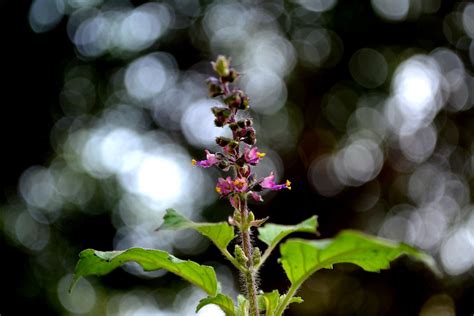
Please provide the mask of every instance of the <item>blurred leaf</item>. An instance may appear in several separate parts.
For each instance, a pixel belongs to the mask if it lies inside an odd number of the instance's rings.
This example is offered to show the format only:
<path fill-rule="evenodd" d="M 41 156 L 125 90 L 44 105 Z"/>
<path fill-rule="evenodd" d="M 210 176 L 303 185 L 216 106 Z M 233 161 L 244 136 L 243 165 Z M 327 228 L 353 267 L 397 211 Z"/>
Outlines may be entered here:
<path fill-rule="evenodd" d="M 234 228 L 225 222 L 213 223 L 196 223 L 179 214 L 175 210 L 171 209 L 167 209 L 164 217 L 164 221 L 162 225 L 157 230 L 168 229 L 177 230 L 190 228 L 197 231 L 208 238 L 221 250 L 226 249 L 228 244 L 235 238 Z"/>
<path fill-rule="evenodd" d="M 213 304 L 217 305 L 225 312 L 226 316 L 235 316 L 234 308 L 235 310 L 234 304 L 231 298 L 223 294 L 218 293 L 220 294 L 216 295 L 218 296 L 208 297 L 201 300 L 196 308 L 196 313 L 204 306 L 209 304 Z"/>
<path fill-rule="evenodd" d="M 127 262 L 132 261 L 136 262 L 146 271 L 164 269 L 179 276 L 202 289 L 211 296 L 217 295 L 218 285 L 215 272 L 213 268 L 209 266 L 200 265 L 192 261 L 186 261 L 179 259 L 164 251 L 138 248 L 131 248 L 124 251 L 114 251 L 104 252 L 91 249 L 86 249 L 79 254 L 80 258 L 77 264 L 72 282 L 70 288 L 70 292 L 79 278 L 91 275 L 101 276 L 109 273 L 113 270 Z"/>
<path fill-rule="evenodd" d="M 249 316 L 249 303 L 247 299 L 242 295 L 238 295 L 237 299 L 238 303 L 238 305 L 235 312 L 236 316 Z"/>

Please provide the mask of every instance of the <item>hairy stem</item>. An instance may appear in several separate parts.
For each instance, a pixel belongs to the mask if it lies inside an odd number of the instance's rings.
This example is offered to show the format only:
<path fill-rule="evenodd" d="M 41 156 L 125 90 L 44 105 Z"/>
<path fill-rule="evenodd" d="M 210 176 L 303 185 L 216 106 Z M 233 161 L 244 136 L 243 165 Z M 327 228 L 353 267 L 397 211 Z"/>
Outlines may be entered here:
<path fill-rule="evenodd" d="M 253 316 L 259 316 L 258 308 L 257 295 L 256 271 L 254 268 L 252 254 L 253 256 L 253 248 L 251 240 L 250 232 L 250 228 L 247 224 L 243 224 L 240 231 L 242 244 L 242 248 L 245 255 L 248 259 L 246 267 L 244 274 L 245 285 L 247 292 L 248 298 L 250 305 L 250 314 Z M 246 198 L 241 199 L 240 208 L 242 223 L 247 223 L 248 213 L 247 202 Z"/>

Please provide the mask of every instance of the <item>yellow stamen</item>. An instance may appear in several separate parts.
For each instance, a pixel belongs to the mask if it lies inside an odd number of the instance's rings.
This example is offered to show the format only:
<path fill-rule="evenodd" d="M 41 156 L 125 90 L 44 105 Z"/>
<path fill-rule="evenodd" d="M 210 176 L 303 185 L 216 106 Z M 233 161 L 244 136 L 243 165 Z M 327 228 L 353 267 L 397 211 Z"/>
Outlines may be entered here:
<path fill-rule="evenodd" d="M 197 163 L 198 162 L 194 159 L 193 158 L 191 162 L 194 167 Z"/>
<path fill-rule="evenodd" d="M 260 158 L 262 158 L 266 156 L 266 153 L 261 152 L 257 152 L 257 156 Z"/>
<path fill-rule="evenodd" d="M 291 190 L 291 182 L 288 180 L 286 180 L 285 184 L 288 189 Z"/>
<path fill-rule="evenodd" d="M 220 194 L 221 192 L 221 188 L 216 186 L 215 188 L 216 192 Z"/>

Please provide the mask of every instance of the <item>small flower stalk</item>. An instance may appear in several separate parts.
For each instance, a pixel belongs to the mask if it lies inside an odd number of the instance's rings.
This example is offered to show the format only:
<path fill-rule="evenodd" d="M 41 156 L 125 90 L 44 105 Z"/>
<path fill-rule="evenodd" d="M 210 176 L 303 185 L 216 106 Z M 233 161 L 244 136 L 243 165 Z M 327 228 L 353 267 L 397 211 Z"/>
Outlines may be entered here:
<path fill-rule="evenodd" d="M 229 217 L 229 223 L 237 228 L 242 245 L 236 245 L 235 252 L 235 258 L 245 268 L 243 274 L 244 286 L 246 290 L 252 316 L 258 316 L 258 304 L 257 299 L 258 285 L 256 280 L 257 266 L 260 262 L 261 250 L 253 246 L 251 236 L 251 227 L 258 227 L 264 223 L 266 219 L 255 219 L 254 215 L 248 208 L 247 202 L 249 197 L 258 202 L 264 201 L 260 193 L 264 189 L 274 190 L 291 189 L 291 182 L 287 180 L 284 184 L 276 184 L 274 172 L 264 178 L 258 178 L 252 170 L 266 155 L 256 147 L 257 140 L 256 133 L 251 119 L 245 118 L 239 119 L 239 111 L 249 110 L 249 98 L 243 91 L 231 86 L 241 75 L 231 66 L 230 59 L 223 56 L 218 56 L 217 60 L 211 63 L 217 77 L 211 77 L 207 79 L 209 96 L 219 98 L 223 104 L 212 108 L 212 112 L 215 117 L 214 123 L 218 127 L 229 127 L 232 132 L 232 138 L 216 137 L 216 144 L 222 148 L 221 152 L 212 153 L 205 149 L 206 158 L 202 160 L 192 160 L 193 165 L 204 168 L 215 167 L 225 172 L 231 171 L 233 175 L 218 179 L 215 189 L 221 198 L 228 199 L 234 210 L 233 216 Z"/>

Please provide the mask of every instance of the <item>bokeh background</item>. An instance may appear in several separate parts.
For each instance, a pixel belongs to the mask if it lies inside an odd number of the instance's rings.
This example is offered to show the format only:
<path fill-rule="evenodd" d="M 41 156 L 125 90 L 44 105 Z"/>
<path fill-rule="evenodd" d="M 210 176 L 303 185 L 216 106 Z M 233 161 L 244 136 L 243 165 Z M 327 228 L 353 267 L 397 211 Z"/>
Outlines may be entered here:
<path fill-rule="evenodd" d="M 293 307 L 286 315 L 472 315 L 474 311 L 474 208 L 472 198 L 474 167 L 474 4 L 464 1 L 420 0 L 378 0 L 210 1 L 188 0 L 146 1 L 106 0 L 58 0 L 0 1 L 1 124 L 2 158 L 0 233 L 2 280 L 0 311 L 1 315 L 194 315 L 194 306 L 205 294 L 163 271 L 145 273 L 132 264 L 105 277 L 82 279 L 71 296 L 66 292 L 79 251 L 89 247 L 102 250 L 121 249 L 133 246 L 157 248 L 216 267 L 224 291 L 234 295 L 239 291 L 238 278 L 220 254 L 194 232 L 155 232 L 166 208 L 172 207 L 195 220 L 224 221 L 232 210 L 212 191 L 219 172 L 192 168 L 191 159 L 204 157 L 203 148 L 216 149 L 213 138 L 226 132 L 214 126 L 210 109 L 217 101 L 207 98 L 205 80 L 211 73 L 210 61 L 220 54 L 232 55 L 233 65 L 243 73 L 239 86 L 250 95 L 259 148 L 268 153 L 256 172 L 262 176 L 274 169 L 281 180 L 291 179 L 294 190 L 264 195 L 265 203 L 251 206 L 258 217 L 270 216 L 275 223 L 293 224 L 317 213 L 322 237 L 331 237 L 341 229 L 352 228 L 414 245 L 433 255 L 444 275 L 439 278 L 420 264 L 403 257 L 381 274 L 368 274 L 348 264 L 315 274 L 299 291 L 306 301 Z M 272 259 L 261 272 L 262 290 L 285 289 L 289 286 L 279 265 Z M 200 315 L 222 315 L 211 306 Z"/>

